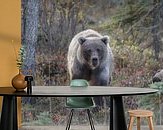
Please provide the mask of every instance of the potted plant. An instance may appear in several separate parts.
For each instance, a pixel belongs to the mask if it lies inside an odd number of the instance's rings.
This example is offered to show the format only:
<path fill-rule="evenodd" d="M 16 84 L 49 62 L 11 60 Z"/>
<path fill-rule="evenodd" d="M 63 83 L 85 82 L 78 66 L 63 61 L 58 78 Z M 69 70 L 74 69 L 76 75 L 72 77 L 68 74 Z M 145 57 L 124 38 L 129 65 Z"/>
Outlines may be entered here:
<path fill-rule="evenodd" d="M 16 57 L 16 62 L 19 73 L 14 77 L 13 76 L 12 82 L 12 86 L 18 91 L 23 91 L 27 86 L 27 84 L 24 78 L 26 77 L 22 74 L 22 69 L 25 58 L 25 50 L 23 45 L 22 48 L 21 46 L 18 53 L 18 57 Z"/>
<path fill-rule="evenodd" d="M 26 57 L 24 46 L 22 46 L 19 51 L 17 59 L 16 58 L 17 67 L 20 73 L 22 70 L 23 64 L 25 59 L 25 55 Z"/>

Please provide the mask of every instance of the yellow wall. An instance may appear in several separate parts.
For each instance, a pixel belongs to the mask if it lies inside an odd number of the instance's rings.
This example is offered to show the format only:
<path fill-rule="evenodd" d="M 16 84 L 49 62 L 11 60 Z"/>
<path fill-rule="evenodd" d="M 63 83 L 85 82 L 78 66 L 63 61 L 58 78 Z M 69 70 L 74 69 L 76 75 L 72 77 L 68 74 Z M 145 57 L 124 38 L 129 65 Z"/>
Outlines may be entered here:
<path fill-rule="evenodd" d="M 0 87 L 3 86 L 11 86 L 11 79 L 12 79 L 14 75 L 16 75 L 18 71 L 16 67 L 15 56 L 14 50 L 12 45 L 12 41 L 13 39 L 17 52 L 19 48 L 21 43 L 21 0 L 0 0 Z M 19 107 L 20 105 L 20 99 L 19 101 Z M 20 121 L 20 117 L 19 118 L 19 123 Z M 20 115 L 20 113 L 18 114 Z"/>

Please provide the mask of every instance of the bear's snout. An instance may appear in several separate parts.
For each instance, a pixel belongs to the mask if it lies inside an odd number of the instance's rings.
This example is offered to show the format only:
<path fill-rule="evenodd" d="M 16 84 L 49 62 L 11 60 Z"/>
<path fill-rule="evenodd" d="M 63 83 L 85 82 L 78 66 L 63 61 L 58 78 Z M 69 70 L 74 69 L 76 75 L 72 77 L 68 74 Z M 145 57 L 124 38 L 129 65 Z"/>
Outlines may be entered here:
<path fill-rule="evenodd" d="M 98 58 L 97 57 L 93 57 L 92 60 L 92 64 L 93 66 L 97 66 L 98 64 Z"/>

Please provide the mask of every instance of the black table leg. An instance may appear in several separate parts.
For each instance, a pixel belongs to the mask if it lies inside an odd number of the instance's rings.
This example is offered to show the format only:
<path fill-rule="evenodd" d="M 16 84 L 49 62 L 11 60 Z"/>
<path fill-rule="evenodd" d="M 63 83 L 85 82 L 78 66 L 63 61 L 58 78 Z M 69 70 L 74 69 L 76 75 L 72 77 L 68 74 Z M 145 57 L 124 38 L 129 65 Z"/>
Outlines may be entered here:
<path fill-rule="evenodd" d="M 127 130 L 127 127 L 125 118 L 124 109 L 122 96 L 111 96 L 111 101 L 110 116 L 110 130 Z"/>
<path fill-rule="evenodd" d="M 17 98 L 14 96 L 4 96 L 3 99 L 2 111 L 1 116 L 0 126 L 0 130 L 18 130 L 17 115 Z"/>

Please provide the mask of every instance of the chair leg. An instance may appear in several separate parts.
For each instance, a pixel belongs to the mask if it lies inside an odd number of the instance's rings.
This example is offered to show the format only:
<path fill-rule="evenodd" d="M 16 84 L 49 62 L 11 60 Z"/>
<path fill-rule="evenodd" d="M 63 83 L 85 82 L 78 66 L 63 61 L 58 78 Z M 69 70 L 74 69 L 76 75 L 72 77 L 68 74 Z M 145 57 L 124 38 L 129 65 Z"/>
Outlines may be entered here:
<path fill-rule="evenodd" d="M 128 127 L 128 130 L 132 130 L 133 125 L 134 121 L 134 117 L 132 116 L 131 115 Z"/>
<path fill-rule="evenodd" d="M 140 117 L 137 117 L 137 130 L 140 130 L 140 123 L 141 125 L 140 121 Z"/>
<path fill-rule="evenodd" d="M 70 128 L 71 123 L 74 110 L 75 109 L 71 109 L 70 113 L 68 117 L 68 122 L 67 123 L 66 130 L 69 130 Z"/>
<path fill-rule="evenodd" d="M 148 122 L 150 130 L 154 130 L 153 122 L 152 117 L 148 117 Z"/>
<path fill-rule="evenodd" d="M 95 130 L 94 123 L 93 125 L 93 120 L 89 109 L 87 109 L 87 112 L 90 124 L 91 128 L 91 130 Z"/>

